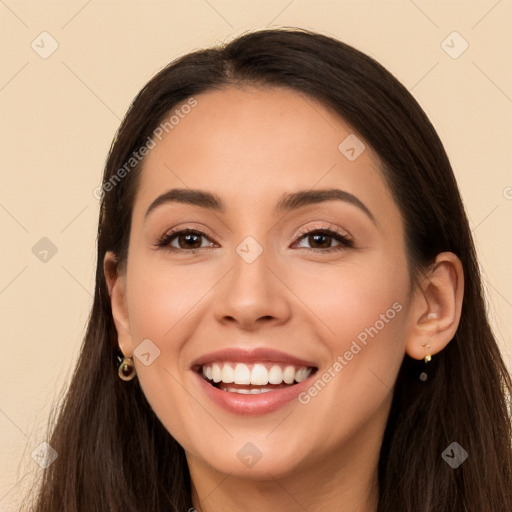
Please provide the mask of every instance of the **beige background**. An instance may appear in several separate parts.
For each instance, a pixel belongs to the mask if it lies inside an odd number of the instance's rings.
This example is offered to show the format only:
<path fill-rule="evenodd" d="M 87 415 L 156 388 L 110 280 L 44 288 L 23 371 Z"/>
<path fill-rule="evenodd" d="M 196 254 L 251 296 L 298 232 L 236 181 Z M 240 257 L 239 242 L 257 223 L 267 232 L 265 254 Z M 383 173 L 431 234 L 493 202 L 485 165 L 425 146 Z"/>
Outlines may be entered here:
<path fill-rule="evenodd" d="M 0 511 L 14 511 L 22 491 L 42 470 L 30 455 L 42 441 L 51 402 L 65 385 L 76 360 L 92 301 L 98 204 L 91 191 L 100 184 L 103 166 L 114 132 L 134 96 L 153 74 L 172 59 L 191 50 L 225 40 L 250 29 L 271 26 L 300 26 L 332 35 L 373 56 L 386 67 L 412 92 L 433 122 L 449 154 L 471 222 L 484 275 L 492 321 L 509 366 L 512 370 L 512 294 L 511 245 L 512 193 L 511 152 L 512 102 L 511 34 L 512 4 L 511 0 L 433 1 L 307 1 L 303 0 L 243 1 L 226 0 L 156 1 L 26 1 L 0 0 L 1 65 L 0 70 L 0 136 L 2 185 L 0 191 L 1 260 L 0 277 L 1 344 L 0 375 Z M 450 57 L 440 44 L 455 30 L 470 46 L 457 58 Z M 57 247 L 57 253 L 43 262 L 31 251 L 34 245 L 45 236 Z M 452 52 L 462 49 L 462 39 L 447 39 Z M 55 52 L 47 57 L 53 40 L 59 44 Z"/>

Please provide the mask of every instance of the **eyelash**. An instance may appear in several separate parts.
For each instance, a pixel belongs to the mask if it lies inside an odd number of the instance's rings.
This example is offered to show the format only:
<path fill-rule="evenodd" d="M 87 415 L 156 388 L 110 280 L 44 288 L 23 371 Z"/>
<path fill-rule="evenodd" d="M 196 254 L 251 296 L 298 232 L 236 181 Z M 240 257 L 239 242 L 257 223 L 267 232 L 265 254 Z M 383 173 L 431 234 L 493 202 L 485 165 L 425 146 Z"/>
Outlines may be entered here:
<path fill-rule="evenodd" d="M 298 240 L 310 236 L 318 234 L 325 235 L 335 239 L 340 242 L 340 245 L 328 249 L 304 248 L 309 251 L 321 253 L 341 251 L 346 249 L 355 247 L 355 244 L 352 239 L 333 228 L 322 227 L 308 230 L 301 230 L 298 235 Z M 207 249 L 209 247 L 192 249 L 183 249 L 169 246 L 170 242 L 180 234 L 193 234 L 209 238 L 206 234 L 198 230 L 190 228 L 186 228 L 184 229 L 171 231 L 166 233 L 156 242 L 155 246 L 173 252 L 183 252 L 195 254 L 201 249 Z"/>

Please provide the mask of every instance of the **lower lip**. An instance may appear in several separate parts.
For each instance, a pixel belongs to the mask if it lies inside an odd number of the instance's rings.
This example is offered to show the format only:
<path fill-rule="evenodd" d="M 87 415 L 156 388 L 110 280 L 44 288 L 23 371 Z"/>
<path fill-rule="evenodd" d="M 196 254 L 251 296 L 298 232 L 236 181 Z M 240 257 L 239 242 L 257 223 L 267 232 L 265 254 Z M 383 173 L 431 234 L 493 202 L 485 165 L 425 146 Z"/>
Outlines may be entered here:
<path fill-rule="evenodd" d="M 213 386 L 203 379 L 200 374 L 194 371 L 194 373 L 199 380 L 200 385 L 210 399 L 224 409 L 232 413 L 252 416 L 266 414 L 274 411 L 284 406 L 295 398 L 309 386 L 311 378 L 313 374 L 303 381 L 289 387 L 267 392 L 256 394 L 243 394 L 235 392 L 230 392 L 221 390 Z"/>

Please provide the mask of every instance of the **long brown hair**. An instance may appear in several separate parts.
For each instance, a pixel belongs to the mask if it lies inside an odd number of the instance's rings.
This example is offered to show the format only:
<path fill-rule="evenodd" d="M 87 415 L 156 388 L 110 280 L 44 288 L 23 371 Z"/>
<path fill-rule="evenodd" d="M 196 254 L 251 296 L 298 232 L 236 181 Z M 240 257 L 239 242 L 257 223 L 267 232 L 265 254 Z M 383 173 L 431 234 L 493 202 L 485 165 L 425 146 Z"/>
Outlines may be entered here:
<path fill-rule="evenodd" d="M 103 189 L 99 219 L 96 279 L 94 301 L 78 363 L 48 440 L 60 456 L 45 471 L 36 497 L 35 512 L 101 512 L 185 511 L 191 506 L 190 479 L 184 451 L 157 418 L 145 398 L 138 380 L 122 382 L 117 375 L 118 344 L 103 267 L 106 250 L 115 252 L 120 266 L 126 263 L 132 209 L 141 166 L 126 167 L 121 179 L 114 178 L 176 106 L 203 92 L 243 84 L 286 87 L 319 101 L 340 115 L 377 154 L 386 181 L 403 217 L 411 283 L 444 251 L 456 253 L 463 265 L 465 287 L 461 318 L 457 332 L 447 347 L 432 359 L 429 379 L 422 383 L 416 378 L 417 362 L 406 355 L 397 378 L 379 460 L 379 512 L 510 512 L 512 508 L 512 433 L 510 401 L 512 382 L 489 324 L 474 244 L 454 175 L 443 145 L 423 110 L 403 85 L 371 57 L 333 38 L 302 29 L 286 28 L 249 32 L 222 46 L 195 51 L 179 58 L 157 73 L 135 98 L 112 143 L 103 176 Z M 441 455 L 455 441 L 469 454 L 458 468 L 452 468 Z"/>

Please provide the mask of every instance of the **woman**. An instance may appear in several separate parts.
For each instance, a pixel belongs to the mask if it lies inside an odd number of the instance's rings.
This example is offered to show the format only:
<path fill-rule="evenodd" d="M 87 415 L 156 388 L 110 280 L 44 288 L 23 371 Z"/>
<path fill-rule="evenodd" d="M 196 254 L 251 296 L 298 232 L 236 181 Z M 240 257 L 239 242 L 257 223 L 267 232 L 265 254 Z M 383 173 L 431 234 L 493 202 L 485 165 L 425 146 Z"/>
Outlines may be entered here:
<path fill-rule="evenodd" d="M 503 512 L 512 510 L 511 380 L 488 322 L 477 260 L 468 222 L 447 155 L 428 118 L 406 89 L 384 68 L 368 56 L 330 37 L 299 29 L 277 29 L 246 33 L 224 46 L 197 51 L 181 57 L 159 72 L 136 97 L 113 142 L 97 197 L 101 197 L 95 299 L 78 365 L 49 442 L 59 456 L 46 470 L 34 511 L 207 511 L 320 510 L 390 512 Z"/>

